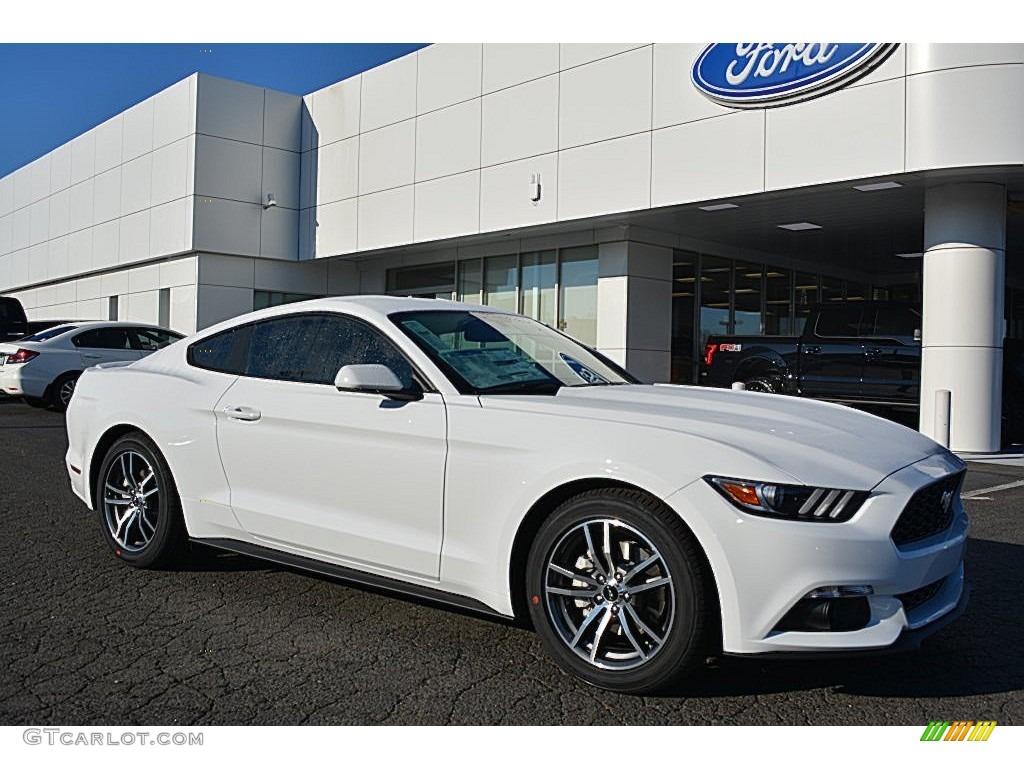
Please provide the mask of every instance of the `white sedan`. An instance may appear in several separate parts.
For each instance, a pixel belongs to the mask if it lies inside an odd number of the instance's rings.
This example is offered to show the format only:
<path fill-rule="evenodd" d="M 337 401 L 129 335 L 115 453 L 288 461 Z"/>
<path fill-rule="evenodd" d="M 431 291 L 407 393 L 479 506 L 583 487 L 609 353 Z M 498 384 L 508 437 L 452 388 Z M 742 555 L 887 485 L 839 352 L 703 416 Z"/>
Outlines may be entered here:
<path fill-rule="evenodd" d="M 10 396 L 22 396 L 28 404 L 39 407 L 50 406 L 59 411 L 66 410 L 82 370 L 90 366 L 117 361 L 134 361 L 183 337 L 180 333 L 145 324 L 113 321 L 63 323 L 10 343 L 0 345 L 0 391 Z"/>
<path fill-rule="evenodd" d="M 854 652 L 910 646 L 961 613 L 966 600 L 962 560 L 969 526 L 958 495 L 966 467 L 949 451 L 911 430 L 842 406 L 766 394 L 641 383 L 590 348 L 528 318 L 488 308 L 427 299 L 357 297 L 323 299 L 264 310 L 217 325 L 131 365 L 98 366 L 83 373 L 69 411 L 67 467 L 74 492 L 95 512 L 114 554 L 140 568 L 171 562 L 190 540 L 296 567 L 531 623 L 554 660 L 589 683 L 619 691 L 647 692 L 673 685 L 711 653 L 752 654 Z"/>

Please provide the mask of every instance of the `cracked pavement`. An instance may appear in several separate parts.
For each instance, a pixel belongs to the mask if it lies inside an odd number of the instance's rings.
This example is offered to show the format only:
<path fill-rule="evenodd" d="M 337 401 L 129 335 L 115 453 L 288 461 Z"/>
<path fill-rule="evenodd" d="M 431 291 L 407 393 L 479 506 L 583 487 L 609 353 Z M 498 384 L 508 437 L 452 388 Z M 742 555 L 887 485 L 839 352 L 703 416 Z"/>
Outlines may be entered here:
<path fill-rule="evenodd" d="M 840 661 L 768 661 L 719 657 L 679 690 L 659 697 L 628 697 L 590 688 L 557 669 L 529 630 L 304 574 L 240 556 L 197 547 L 184 565 L 174 570 L 138 571 L 115 559 L 102 538 L 97 520 L 70 492 L 62 464 L 66 443 L 62 416 L 0 399 L 0 580 L 3 596 L 0 629 L 0 724 L 163 725 L 245 724 L 545 724 L 922 725 L 933 719 L 991 719 L 1003 724 L 1024 724 L 1024 657 L 1019 650 L 1024 586 L 1024 486 L 966 501 L 972 527 L 967 565 L 974 592 L 966 615 L 915 653 Z M 966 490 L 990 487 L 1022 479 L 1022 468 L 971 465 Z"/>

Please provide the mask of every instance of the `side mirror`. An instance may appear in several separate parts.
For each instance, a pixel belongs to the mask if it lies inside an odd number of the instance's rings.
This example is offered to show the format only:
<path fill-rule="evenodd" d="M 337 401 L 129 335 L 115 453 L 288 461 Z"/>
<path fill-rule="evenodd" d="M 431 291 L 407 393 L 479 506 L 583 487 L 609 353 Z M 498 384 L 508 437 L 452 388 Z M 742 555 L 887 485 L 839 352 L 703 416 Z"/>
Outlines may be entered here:
<path fill-rule="evenodd" d="M 407 390 L 398 377 L 388 366 L 380 364 L 344 365 L 338 372 L 335 378 L 334 384 L 339 391 L 359 392 L 373 394 L 379 394 L 393 399 L 404 400 L 417 400 L 422 399 L 422 392 Z"/>

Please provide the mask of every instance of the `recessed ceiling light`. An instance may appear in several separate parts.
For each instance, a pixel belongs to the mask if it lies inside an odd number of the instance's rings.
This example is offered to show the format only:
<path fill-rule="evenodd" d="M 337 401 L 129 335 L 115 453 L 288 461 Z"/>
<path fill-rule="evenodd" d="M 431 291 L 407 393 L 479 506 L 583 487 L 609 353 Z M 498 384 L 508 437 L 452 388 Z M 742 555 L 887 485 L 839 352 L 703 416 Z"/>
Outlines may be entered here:
<path fill-rule="evenodd" d="M 905 259 L 912 259 L 924 257 L 922 252 L 909 252 L 907 253 L 898 253 L 894 255 L 898 258 Z"/>
<path fill-rule="evenodd" d="M 723 203 L 721 204 L 716 204 L 703 206 L 699 206 L 700 210 L 711 212 L 737 208 L 740 206 L 730 203 Z"/>
<path fill-rule="evenodd" d="M 779 228 L 785 229 L 791 231 L 802 231 L 819 229 L 823 228 L 819 225 L 808 222 L 798 222 L 794 223 L 779 225 Z"/>
<path fill-rule="evenodd" d="M 873 183 L 861 185 L 854 185 L 854 189 L 864 192 L 870 192 L 903 187 L 903 185 L 896 182 L 888 181 L 886 182 Z"/>

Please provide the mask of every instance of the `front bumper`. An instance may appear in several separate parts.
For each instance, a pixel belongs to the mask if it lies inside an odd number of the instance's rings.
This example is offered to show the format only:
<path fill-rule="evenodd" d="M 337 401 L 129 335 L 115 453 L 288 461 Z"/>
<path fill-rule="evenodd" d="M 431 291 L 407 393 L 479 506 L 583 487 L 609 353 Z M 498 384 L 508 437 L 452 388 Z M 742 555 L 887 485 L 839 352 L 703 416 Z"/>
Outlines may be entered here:
<path fill-rule="evenodd" d="M 950 454 L 937 454 L 891 474 L 871 490 L 870 496 L 849 522 L 833 524 L 776 520 L 754 517 L 738 511 L 702 480 L 691 484 L 668 499 L 705 546 L 720 595 L 724 652 L 733 654 L 857 652 L 892 648 L 925 631 L 960 608 L 966 597 L 963 564 L 969 525 L 958 495 L 953 502 L 953 521 L 945 530 L 922 540 L 898 548 L 889 535 L 910 498 L 922 487 L 963 469 L 963 463 Z M 874 593 L 866 599 L 871 613 L 864 627 L 848 631 L 780 631 L 775 628 L 792 607 L 812 590 L 828 586 L 854 586 L 870 585 Z M 938 583 L 933 595 L 907 609 L 900 597 Z"/>

